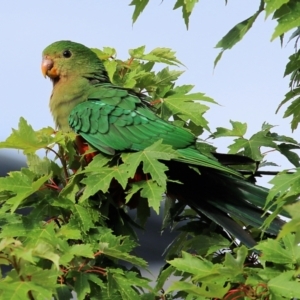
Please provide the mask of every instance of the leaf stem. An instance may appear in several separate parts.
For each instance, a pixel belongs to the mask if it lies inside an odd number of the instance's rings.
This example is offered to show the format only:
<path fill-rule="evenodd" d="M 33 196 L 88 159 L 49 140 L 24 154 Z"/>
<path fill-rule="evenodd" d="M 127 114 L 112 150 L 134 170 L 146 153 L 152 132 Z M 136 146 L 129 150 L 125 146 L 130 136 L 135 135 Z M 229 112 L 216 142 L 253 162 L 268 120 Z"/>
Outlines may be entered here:
<path fill-rule="evenodd" d="M 278 175 L 281 171 L 256 171 L 254 174 L 252 171 L 248 171 L 240 170 L 239 172 L 244 175 L 248 175 L 261 176 L 261 175 L 274 176 Z M 289 171 L 285 172 L 285 174 L 292 174 L 296 173 L 292 171 Z"/>
<path fill-rule="evenodd" d="M 94 258 L 95 257 L 102 254 L 103 252 L 99 250 L 99 251 L 94 254 Z"/>
<path fill-rule="evenodd" d="M 265 155 L 272 152 L 277 151 L 277 149 L 272 149 L 267 151 L 263 153 L 261 154 L 264 155 Z"/>

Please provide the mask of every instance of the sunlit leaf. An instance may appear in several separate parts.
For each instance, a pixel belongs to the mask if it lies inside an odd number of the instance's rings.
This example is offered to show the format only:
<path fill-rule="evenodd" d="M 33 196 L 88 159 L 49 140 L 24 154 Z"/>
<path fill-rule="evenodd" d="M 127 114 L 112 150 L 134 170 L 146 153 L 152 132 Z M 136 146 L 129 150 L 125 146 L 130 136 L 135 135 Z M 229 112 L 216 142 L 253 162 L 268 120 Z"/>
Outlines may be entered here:
<path fill-rule="evenodd" d="M 275 29 L 273 34 L 271 40 L 273 40 L 277 37 L 287 32 L 293 28 L 300 26 L 300 3 L 297 1 L 289 1 L 288 3 L 283 6 L 280 7 L 285 9 L 283 10 L 286 12 L 279 16 L 278 20 L 278 24 Z M 276 15 L 273 17 L 277 17 Z"/>

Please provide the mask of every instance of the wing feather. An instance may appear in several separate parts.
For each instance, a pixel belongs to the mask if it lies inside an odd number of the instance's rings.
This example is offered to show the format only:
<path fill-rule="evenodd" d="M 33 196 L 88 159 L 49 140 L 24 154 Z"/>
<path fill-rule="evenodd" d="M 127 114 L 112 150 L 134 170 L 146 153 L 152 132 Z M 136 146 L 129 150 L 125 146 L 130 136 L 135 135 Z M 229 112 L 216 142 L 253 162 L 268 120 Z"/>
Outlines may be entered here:
<path fill-rule="evenodd" d="M 118 150 L 142 150 L 151 145 L 155 140 L 163 139 L 163 142 L 174 146 L 174 148 L 185 148 L 194 144 L 195 138 L 191 133 L 168 122 L 162 120 L 158 117 L 150 110 L 144 107 L 140 99 L 135 96 L 130 94 L 127 90 L 105 87 L 93 88 L 92 94 L 88 98 L 88 100 L 77 105 L 72 111 L 69 117 L 69 125 L 75 132 L 81 135 L 96 148 L 102 152 L 104 148 L 110 150 L 107 152 L 112 153 L 111 149 Z"/>

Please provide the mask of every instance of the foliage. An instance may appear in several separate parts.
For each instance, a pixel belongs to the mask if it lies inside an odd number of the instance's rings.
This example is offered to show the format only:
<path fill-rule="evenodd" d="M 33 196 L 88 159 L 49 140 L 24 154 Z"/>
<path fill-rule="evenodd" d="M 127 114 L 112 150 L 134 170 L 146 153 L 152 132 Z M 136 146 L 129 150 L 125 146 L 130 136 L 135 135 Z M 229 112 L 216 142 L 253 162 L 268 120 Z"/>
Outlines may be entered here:
<path fill-rule="evenodd" d="M 22 150 L 27 157 L 28 167 L 0 179 L 0 197 L 2 204 L 0 211 L 2 230 L 0 236 L 1 263 L 14 268 L 2 277 L 0 293 L 3 299 L 14 299 L 26 294 L 29 299 L 44 299 L 53 296 L 57 299 L 67 299 L 71 297 L 70 291 L 75 291 L 79 299 L 141 299 L 153 299 L 161 294 L 166 279 L 172 274 L 181 274 L 183 280 L 173 284 L 165 293 L 167 297 L 181 297 L 219 297 L 247 292 L 269 294 L 273 291 L 268 284 L 274 276 L 261 276 L 260 272 L 266 271 L 263 265 L 258 269 L 244 268 L 245 261 L 251 256 L 245 248 L 238 248 L 222 235 L 207 230 L 202 222 L 193 217 L 190 222 L 180 228 L 180 234 L 168 251 L 167 257 L 169 265 L 161 272 L 154 290 L 149 284 L 149 280 L 141 276 L 137 268 L 147 268 L 147 262 L 133 255 L 132 251 L 136 245 L 134 227 L 141 227 L 146 221 L 151 206 L 157 213 L 166 185 L 166 167 L 162 161 L 177 158 L 179 154 L 169 146 L 163 145 L 159 141 L 140 152 L 120 154 L 123 164 L 117 164 L 109 157 L 100 153 L 86 166 L 86 156 L 78 156 L 73 147 L 74 134 L 64 134 L 51 128 L 46 128 L 36 131 L 21 117 L 19 125 L 5 141 L 0 143 L 0 148 L 13 148 Z M 116 50 L 107 47 L 102 50 L 93 49 L 103 60 L 113 82 L 150 95 L 159 115 L 166 120 L 172 117 L 177 125 L 186 127 L 197 135 L 210 128 L 203 114 L 209 109 L 205 103 L 216 103 L 202 93 L 191 93 L 192 85 L 175 86 L 175 82 L 182 72 L 166 67 L 157 72 L 153 71 L 156 62 L 172 65 L 180 65 L 171 49 L 159 48 L 145 54 L 145 47 L 129 50 L 130 59 L 123 61 L 115 57 Z M 225 136 L 238 137 L 230 147 L 230 152 L 246 154 L 258 161 L 262 159 L 261 146 L 269 147 L 283 153 L 290 160 L 296 163 L 298 156 L 289 150 L 298 148 L 297 142 L 290 138 L 271 133 L 272 126 L 264 123 L 262 130 L 248 139 L 244 138 L 248 126 L 239 122 L 231 122 L 233 129 L 218 128 L 212 137 L 217 138 Z M 163 225 L 173 224 L 175 215 L 178 220 L 191 214 L 189 209 L 176 208 L 173 203 Z M 137 209 L 137 223 L 126 214 L 126 203 L 130 208 L 137 199 L 148 200 L 142 209 Z M 151 175 L 151 180 L 134 181 L 135 174 L 142 161 L 144 173 Z M 44 149 L 48 152 L 45 158 L 37 157 L 36 150 Z M 293 274 L 289 273 L 288 280 L 293 285 Z M 263 286 L 257 290 L 253 287 L 259 283 Z M 226 255 L 216 255 L 217 251 L 222 254 L 228 248 Z M 237 252 L 238 258 L 234 258 L 233 250 Z M 120 190 L 121 194 L 116 195 L 116 190 Z M 204 147 L 202 141 L 198 147 Z M 27 216 L 23 211 L 27 209 Z"/>
<path fill-rule="evenodd" d="M 193 85 L 175 85 L 182 72 L 174 68 L 182 65 L 170 48 L 157 48 L 147 53 L 145 46 L 129 50 L 129 59 L 122 60 L 117 57 L 114 48 L 93 49 L 103 61 L 113 83 L 149 95 L 158 115 L 165 120 L 172 120 L 176 125 L 185 127 L 197 136 L 207 131 L 211 138 L 233 138 L 228 153 L 246 155 L 258 162 L 244 171 L 250 176 L 274 173 L 260 169 L 267 166 L 274 166 L 277 162 L 266 160 L 267 153 L 277 151 L 283 155 L 296 167 L 292 170 L 284 170 L 271 180 L 272 187 L 264 209 L 274 211 L 267 219 L 265 227 L 280 213 L 292 219 L 284 226 L 277 239 L 267 238 L 258 243 L 254 249 L 249 249 L 233 240 L 217 226 L 203 222 L 192 210 L 166 197 L 164 218 L 162 227 L 176 227 L 178 235 L 166 251 L 166 264 L 162 268 L 154 286 L 139 273 L 141 268 L 147 269 L 147 262 L 133 254 L 134 248 L 138 245 L 134 228 L 142 228 L 150 214 L 150 207 L 158 212 L 167 182 L 165 161 L 176 158 L 179 153 L 159 141 L 142 151 L 134 153 L 123 153 L 120 157 L 124 163 L 100 153 L 89 163 L 89 153 L 80 156 L 73 147 L 74 133 L 64 134 L 49 127 L 36 131 L 21 117 L 18 126 L 6 140 L 0 143 L 0 148 L 11 148 L 23 151 L 27 158 L 27 167 L 9 174 L 0 180 L 0 262 L 2 270 L 0 282 L 0 299 L 72 299 L 72 292 L 76 292 L 78 299 L 185 299 L 189 300 L 216 299 L 283 299 L 300 298 L 299 273 L 300 255 L 299 240 L 299 157 L 297 153 L 300 144 L 293 138 L 275 133 L 272 125 L 264 123 L 260 131 L 248 137 L 247 124 L 236 121 L 230 121 L 232 128 L 219 127 L 212 133 L 204 113 L 216 102 L 201 92 L 192 92 Z M 244 37 L 260 13 L 265 12 L 268 18 L 271 14 L 277 22 L 272 38 L 281 37 L 292 28 L 296 29 L 291 38 L 298 38 L 300 22 L 299 2 L 295 0 L 268 0 L 260 2 L 257 12 L 231 29 L 216 46 L 222 49 L 215 61 L 216 65 L 224 51 L 231 48 Z M 291 90 L 279 106 L 295 98 L 285 112 L 285 116 L 293 116 L 292 129 L 296 129 L 299 121 L 299 75 L 298 68 L 299 52 L 295 52 L 290 58 L 284 75 L 291 75 Z M 197 0 L 189 1 L 177 0 L 173 9 L 181 8 L 186 27 Z M 130 3 L 135 7 L 133 18 L 134 23 L 149 2 L 134 0 Z M 207 154 L 216 149 L 199 139 L 197 147 Z M 145 177 L 135 180 L 136 172 L 142 166 L 144 173 L 151 175 L 151 179 Z M 136 219 L 131 219 L 127 213 L 128 208 L 136 207 L 137 202 Z M 264 236 L 262 228 L 251 232 L 258 239 Z M 42 149 L 47 153 L 42 159 L 35 153 Z M 173 275 L 173 283 L 166 289 L 167 280 Z M 157 64 L 164 65 L 158 72 Z M 9 271 L 4 272 L 3 266 L 9 267 Z"/>
<path fill-rule="evenodd" d="M 0 148 L 12 148 L 22 150 L 26 156 L 28 167 L 16 172 L 10 172 L 6 178 L 0 178 L 1 222 L 1 263 L 13 267 L 11 271 L 3 275 L 0 293 L 2 299 L 17 299 L 27 294 L 29 299 L 49 299 L 52 295 L 57 299 L 66 299 L 71 297 L 70 291 L 75 291 L 79 299 L 113 298 L 118 299 L 140 299 L 141 295 L 147 299 L 152 299 L 156 293 L 149 285 L 149 280 L 141 276 L 137 268 L 146 268 L 147 264 L 144 260 L 133 255 L 132 251 L 137 244 L 133 227 L 140 227 L 146 220 L 149 206 L 158 212 L 162 196 L 165 191 L 167 178 L 165 174 L 167 167 L 160 161 L 177 158 L 177 152 L 159 141 L 142 151 L 135 153 L 123 153 L 121 157 L 123 164 L 116 164 L 111 158 L 100 153 L 87 165 L 87 157 L 78 155 L 73 147 L 74 133 L 64 134 L 49 127 L 36 131 L 21 117 L 19 125 L 5 141 L 0 143 Z M 201 93 L 188 93 L 193 89 L 192 85 L 175 86 L 175 81 L 183 73 L 166 67 L 157 72 L 153 71 L 154 63 L 163 63 L 167 65 L 180 65 L 172 50 L 165 48 L 158 48 L 146 54 L 143 46 L 129 51 L 130 58 L 124 62 L 116 58 L 114 49 L 106 47 L 102 50 L 93 49 L 103 60 L 113 83 L 145 93 L 151 96 L 160 116 L 165 119 L 176 118 L 175 123 L 183 125 L 196 134 L 209 129 L 207 120 L 202 116 L 209 108 L 202 102 L 215 103 L 212 99 Z M 125 202 L 129 205 L 139 197 L 147 204 L 143 209 L 138 209 L 137 217 L 141 225 L 130 219 L 126 212 Z M 135 174 L 141 163 L 145 174 L 149 174 L 152 180 L 133 181 Z M 41 159 L 36 153 L 39 149 L 46 149 L 47 156 Z M 122 193 L 117 196 L 113 193 L 119 189 Z"/>

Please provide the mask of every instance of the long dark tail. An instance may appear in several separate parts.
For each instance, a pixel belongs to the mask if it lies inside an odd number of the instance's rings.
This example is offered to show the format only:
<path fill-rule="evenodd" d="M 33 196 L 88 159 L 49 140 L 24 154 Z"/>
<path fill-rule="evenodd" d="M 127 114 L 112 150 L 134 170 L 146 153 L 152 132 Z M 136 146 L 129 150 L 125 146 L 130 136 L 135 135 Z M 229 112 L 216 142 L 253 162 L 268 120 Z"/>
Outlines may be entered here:
<path fill-rule="evenodd" d="M 167 190 L 172 197 L 185 202 L 189 206 L 200 214 L 213 221 L 248 247 L 253 247 L 256 243 L 250 234 L 244 227 L 249 225 L 256 228 L 261 227 L 267 216 L 262 216 L 264 211 L 260 208 L 264 206 L 268 191 L 267 189 L 253 184 L 234 175 L 213 169 L 202 167 L 192 167 L 184 163 L 175 161 L 171 161 L 167 164 L 169 168 L 168 175 L 169 179 L 181 182 L 181 184 L 172 181 L 168 182 Z M 284 223 L 284 222 L 277 218 L 272 223 L 269 228 L 265 232 L 276 236 Z"/>

